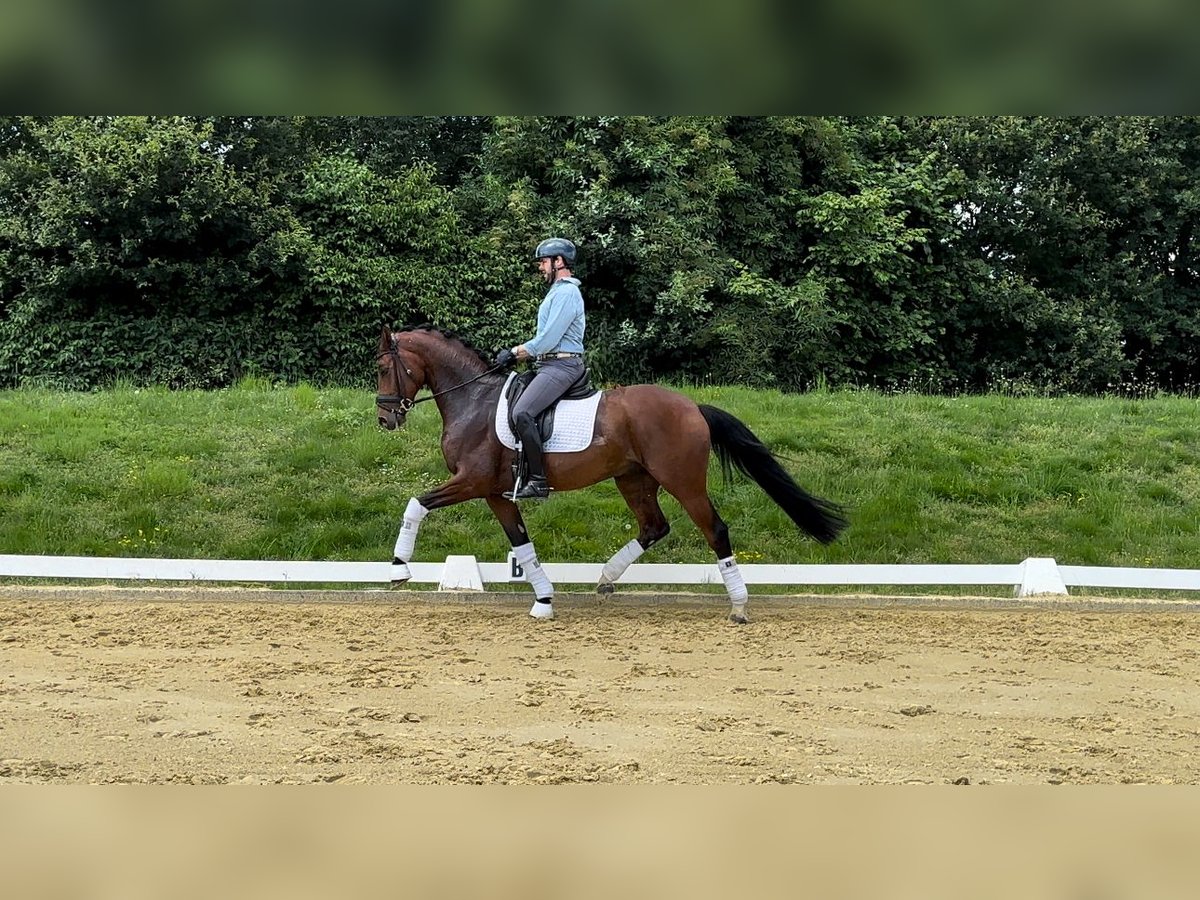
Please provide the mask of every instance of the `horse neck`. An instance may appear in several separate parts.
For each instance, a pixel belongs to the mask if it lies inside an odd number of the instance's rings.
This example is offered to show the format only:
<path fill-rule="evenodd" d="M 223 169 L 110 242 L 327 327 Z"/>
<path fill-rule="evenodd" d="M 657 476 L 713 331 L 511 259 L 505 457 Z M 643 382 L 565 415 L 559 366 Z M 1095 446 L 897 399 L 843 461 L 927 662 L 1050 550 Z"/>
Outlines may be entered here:
<path fill-rule="evenodd" d="M 463 355 L 447 344 L 427 341 L 421 349 L 426 372 L 426 383 L 430 391 L 437 396 L 435 401 L 444 419 L 449 420 L 462 410 L 478 403 L 481 390 L 486 388 L 486 380 L 481 380 L 460 389 L 454 390 L 482 373 L 486 368 L 481 360 L 478 366 L 463 363 Z"/>
<path fill-rule="evenodd" d="M 487 377 L 475 382 L 437 397 L 434 401 L 437 405 L 446 428 L 453 426 L 470 430 L 477 422 L 489 420 L 494 413 L 498 390 L 493 378 Z M 450 386 L 455 386 L 476 376 L 470 373 Z"/>

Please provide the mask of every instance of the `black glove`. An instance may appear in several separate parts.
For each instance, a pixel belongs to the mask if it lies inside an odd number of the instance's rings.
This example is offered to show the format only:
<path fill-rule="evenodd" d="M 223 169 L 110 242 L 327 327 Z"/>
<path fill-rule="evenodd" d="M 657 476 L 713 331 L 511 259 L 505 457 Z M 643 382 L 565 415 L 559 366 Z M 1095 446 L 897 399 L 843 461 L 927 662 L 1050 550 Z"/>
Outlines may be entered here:
<path fill-rule="evenodd" d="M 495 367 L 502 367 L 506 368 L 512 366 L 517 362 L 517 358 L 511 349 L 505 348 L 499 352 L 495 358 L 494 363 Z"/>

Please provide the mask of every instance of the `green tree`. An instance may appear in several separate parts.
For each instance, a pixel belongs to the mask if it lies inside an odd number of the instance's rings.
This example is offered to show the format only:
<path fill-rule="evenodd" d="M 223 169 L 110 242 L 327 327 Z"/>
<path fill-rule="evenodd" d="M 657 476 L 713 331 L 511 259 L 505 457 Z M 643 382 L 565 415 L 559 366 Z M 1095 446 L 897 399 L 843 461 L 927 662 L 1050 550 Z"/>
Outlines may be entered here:
<path fill-rule="evenodd" d="M 429 320 L 473 333 L 495 331 L 500 282 L 512 274 L 512 263 L 496 259 L 494 247 L 463 228 L 454 192 L 439 182 L 435 165 L 423 161 L 381 173 L 362 160 L 361 146 L 327 153 L 330 123 L 302 118 L 199 119 L 146 117 L 64 117 L 47 121 L 20 120 L 27 135 L 0 160 L 0 264 L 5 275 L 0 295 L 0 375 L 9 384 L 33 380 L 75 387 L 95 386 L 119 378 L 193 386 L 216 386 L 251 372 L 276 378 L 358 382 L 369 377 L 373 339 L 380 322 L 407 324 Z"/>
<path fill-rule="evenodd" d="M 973 365 L 975 378 L 986 383 L 1004 375 L 1081 391 L 1104 390 L 1136 371 L 1141 377 L 1179 384 L 1196 380 L 1195 343 L 1200 334 L 1196 310 L 1196 259 L 1191 237 L 1196 219 L 1194 179 L 1200 148 L 1196 119 L 1127 118 L 961 118 L 929 120 L 927 133 L 963 176 L 961 263 L 969 288 L 959 314 L 964 330 L 977 338 L 972 353 L 959 353 L 964 365 Z"/>
<path fill-rule="evenodd" d="M 293 209 L 312 241 L 303 279 L 281 294 L 276 315 L 281 331 L 288 321 L 306 324 L 312 332 L 296 343 L 294 352 L 338 380 L 353 380 L 362 374 L 374 345 L 363 340 L 382 323 L 400 326 L 430 322 L 488 347 L 502 340 L 510 320 L 501 298 L 512 291 L 501 287 L 507 277 L 512 284 L 520 282 L 512 262 L 499 258 L 492 245 L 465 229 L 455 193 L 436 182 L 435 167 L 421 162 L 391 175 L 380 174 L 349 155 L 317 157 L 305 176 L 303 186 L 292 198 Z"/>
<path fill-rule="evenodd" d="M 1200 383 L 1196 172 L 1200 164 L 1200 117 L 603 117 L 0 117 L 0 386 L 35 380 L 83 388 L 121 378 L 181 385 L 221 385 L 245 373 L 362 383 L 378 323 L 434 322 L 490 351 L 529 332 L 543 291 L 528 256 L 538 239 L 557 233 L 577 240 L 589 314 L 589 363 L 600 380 L 685 379 L 802 389 L 817 381 L 944 389 L 1020 384 L 1031 388 L 1102 392 L 1131 378 L 1175 387 Z"/>
<path fill-rule="evenodd" d="M 31 377 L 76 387 L 92 386 L 119 375 L 171 383 L 217 384 L 226 382 L 267 340 L 238 332 L 232 321 L 295 274 L 304 243 L 295 239 L 296 222 L 260 186 L 226 165 L 208 121 L 173 117 L 64 117 L 28 124 L 34 141 L 0 161 L 0 194 L 7 200 L 0 214 L 0 242 L 5 256 L 4 311 L 0 324 L 0 375 L 8 384 Z"/>
<path fill-rule="evenodd" d="M 530 247 L 544 234 L 563 233 L 579 242 L 587 292 L 593 363 L 605 377 L 628 380 L 668 377 L 733 379 L 773 384 L 785 368 L 774 351 L 783 344 L 806 345 L 824 333 L 823 286 L 780 261 L 796 256 L 788 216 L 802 190 L 788 178 L 807 176 L 809 160 L 821 154 L 821 130 L 798 120 L 763 120 L 757 129 L 747 120 L 722 117 L 501 118 L 486 145 L 481 165 L 487 177 L 509 187 L 508 209 L 496 232 L 515 246 Z M 757 180 L 760 164 L 779 183 L 781 200 Z M 781 153 L 777 162 L 769 143 Z"/>

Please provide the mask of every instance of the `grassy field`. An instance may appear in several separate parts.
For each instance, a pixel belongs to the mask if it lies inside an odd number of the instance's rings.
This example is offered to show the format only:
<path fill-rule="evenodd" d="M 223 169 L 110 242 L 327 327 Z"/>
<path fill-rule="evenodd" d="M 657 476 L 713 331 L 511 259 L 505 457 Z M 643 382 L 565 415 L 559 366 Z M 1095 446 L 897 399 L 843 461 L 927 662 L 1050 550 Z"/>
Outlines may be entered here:
<path fill-rule="evenodd" d="M 1200 568 L 1200 419 L 1195 399 L 1021 398 L 1000 395 L 947 397 L 839 391 L 795 395 L 728 388 L 686 389 L 694 399 L 726 408 L 751 426 L 809 491 L 846 504 L 852 524 L 840 541 L 827 548 L 805 539 L 753 483 L 740 479 L 723 486 L 715 463 L 709 471 L 714 496 L 742 562 L 1012 563 L 1030 556 L 1052 556 L 1062 564 Z M 440 419 L 432 403 L 417 408 L 406 430 L 388 434 L 377 428 L 370 390 L 286 388 L 250 380 L 226 391 L 196 392 L 120 388 L 82 395 L 29 390 L 0 392 L 0 553 L 248 559 L 389 560 L 405 503 L 446 477 L 438 446 Z M 543 561 L 602 562 L 637 531 L 615 488 L 608 483 L 528 507 L 526 519 Z M 423 526 L 414 559 L 428 562 L 467 552 L 486 562 L 505 559 L 508 543 L 484 504 L 475 502 L 431 514 Z M 663 500 L 674 533 L 643 562 L 708 562 L 712 557 L 694 526 L 671 497 Z"/>

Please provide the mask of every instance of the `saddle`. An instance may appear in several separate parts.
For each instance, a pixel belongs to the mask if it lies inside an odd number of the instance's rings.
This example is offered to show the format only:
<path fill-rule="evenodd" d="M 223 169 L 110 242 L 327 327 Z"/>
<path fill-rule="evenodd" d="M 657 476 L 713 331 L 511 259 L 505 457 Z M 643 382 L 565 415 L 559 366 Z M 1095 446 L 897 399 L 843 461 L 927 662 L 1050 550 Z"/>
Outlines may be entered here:
<path fill-rule="evenodd" d="M 559 402 L 563 400 L 571 400 L 586 399 L 599 391 L 590 383 L 589 370 L 585 368 L 579 376 L 560 397 L 535 418 L 543 443 L 547 442 L 553 432 L 554 414 Z M 508 405 L 508 424 L 513 433 L 517 433 L 512 411 L 518 399 L 530 384 L 537 373 L 533 369 L 514 375 L 505 394 Z"/>

